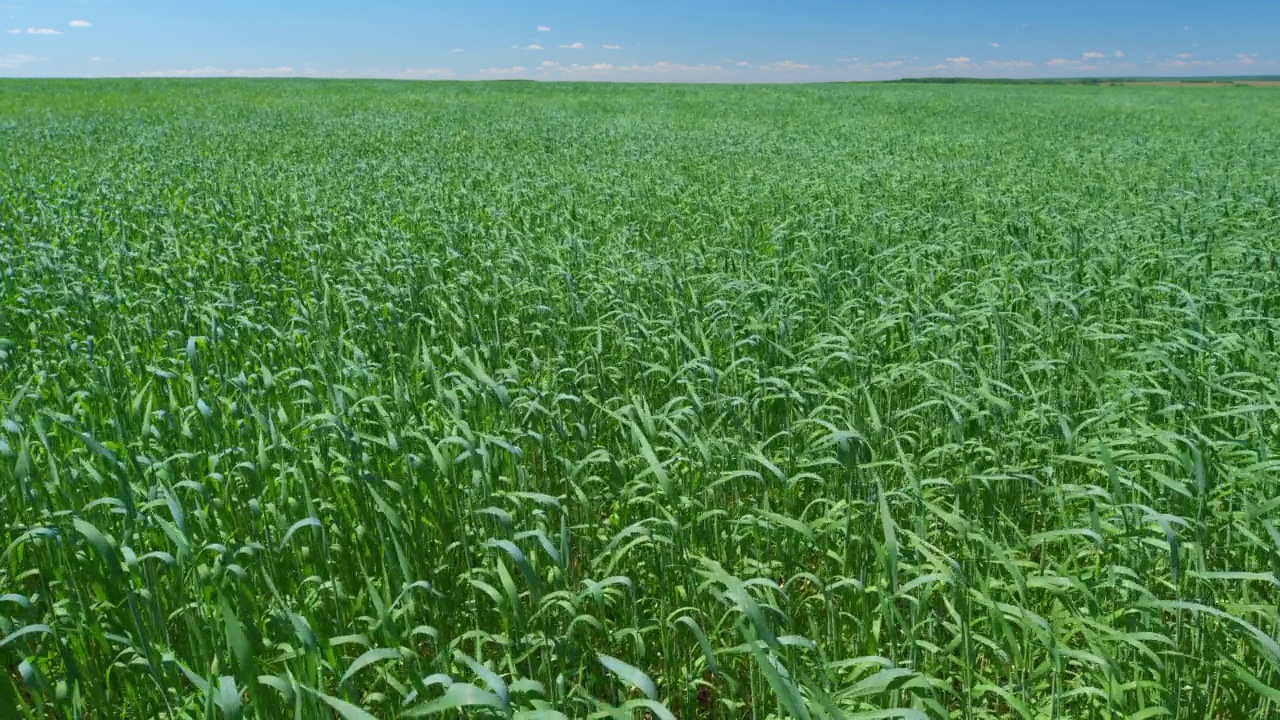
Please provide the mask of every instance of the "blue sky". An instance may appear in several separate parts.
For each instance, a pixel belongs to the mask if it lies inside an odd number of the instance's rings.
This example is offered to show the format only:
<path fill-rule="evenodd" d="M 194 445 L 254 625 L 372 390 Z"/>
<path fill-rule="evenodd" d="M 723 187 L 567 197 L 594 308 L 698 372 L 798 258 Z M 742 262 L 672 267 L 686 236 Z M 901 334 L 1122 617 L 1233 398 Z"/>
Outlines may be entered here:
<path fill-rule="evenodd" d="M 285 76 L 479 79 L 521 77 L 549 80 L 776 82 L 887 79 L 927 75 L 1008 77 L 1280 74 L 1280 0 L 1162 0 L 998 0 L 986 2 L 951 0 L 454 0 L 0 0 L 0 76 Z"/>

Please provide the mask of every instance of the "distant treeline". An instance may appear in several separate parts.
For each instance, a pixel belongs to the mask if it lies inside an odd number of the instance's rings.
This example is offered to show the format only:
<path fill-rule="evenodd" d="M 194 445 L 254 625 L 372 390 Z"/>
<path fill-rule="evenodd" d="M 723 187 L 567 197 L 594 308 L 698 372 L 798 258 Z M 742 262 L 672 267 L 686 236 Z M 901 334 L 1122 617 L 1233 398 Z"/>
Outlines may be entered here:
<path fill-rule="evenodd" d="M 1044 78 L 1022 79 L 1000 78 L 944 77 L 905 78 L 887 82 L 891 83 L 926 84 L 999 84 L 1022 85 L 1061 85 L 1065 84 L 1098 85 L 1125 83 L 1214 83 L 1280 81 L 1280 76 L 1225 76 L 1221 77 L 1097 77 L 1075 78 Z"/>

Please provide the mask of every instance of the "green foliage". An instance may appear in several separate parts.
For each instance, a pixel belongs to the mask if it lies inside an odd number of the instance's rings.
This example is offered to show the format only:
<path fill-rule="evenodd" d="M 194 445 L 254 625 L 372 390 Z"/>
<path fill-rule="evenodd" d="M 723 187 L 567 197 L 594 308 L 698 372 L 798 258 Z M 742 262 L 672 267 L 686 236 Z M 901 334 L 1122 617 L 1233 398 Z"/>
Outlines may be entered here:
<path fill-rule="evenodd" d="M 198 81 L 39 82 L 0 84 L 0 616 L 0 716 L 23 718 L 806 718 L 1266 718 L 1280 713 L 1280 459 L 1280 94 L 1205 90 L 917 85 L 741 87 Z"/>

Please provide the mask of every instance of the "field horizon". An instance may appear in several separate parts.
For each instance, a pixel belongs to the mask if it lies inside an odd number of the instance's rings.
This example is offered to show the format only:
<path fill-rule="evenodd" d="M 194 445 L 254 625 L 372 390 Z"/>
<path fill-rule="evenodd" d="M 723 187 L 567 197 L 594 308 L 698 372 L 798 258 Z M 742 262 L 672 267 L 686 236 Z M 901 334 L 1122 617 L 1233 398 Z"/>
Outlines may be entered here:
<path fill-rule="evenodd" d="M 1256 84 L 1263 87 L 1270 87 L 1280 82 L 1280 75 L 1270 74 L 1248 75 L 1162 76 L 1103 75 L 1074 77 L 1035 77 L 1019 78 L 972 76 L 911 76 L 894 79 L 870 80 L 833 80 L 778 82 L 687 81 L 683 82 L 649 81 L 539 79 L 533 78 L 490 79 L 448 78 L 404 78 L 317 76 L 247 77 L 230 74 L 223 76 L 177 77 L 141 77 L 133 75 L 82 77 L 78 76 L 52 77 L 0 77 L 0 84 L 36 82 L 161 81 L 172 80 L 211 81 L 232 80 L 280 82 L 287 81 L 398 82 L 437 84 L 480 83 L 532 83 L 544 85 L 660 85 L 756 86 L 924 84 L 1063 85 L 1103 85 L 1112 83 L 1189 86 L 1212 85 L 1216 83 Z"/>

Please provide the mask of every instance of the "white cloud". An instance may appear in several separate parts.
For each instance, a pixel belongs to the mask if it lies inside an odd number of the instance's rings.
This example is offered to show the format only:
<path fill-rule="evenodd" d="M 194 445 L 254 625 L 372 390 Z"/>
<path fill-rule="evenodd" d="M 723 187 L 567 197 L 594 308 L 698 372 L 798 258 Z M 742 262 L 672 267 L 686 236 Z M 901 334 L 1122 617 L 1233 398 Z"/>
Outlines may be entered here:
<path fill-rule="evenodd" d="M 311 68 L 304 69 L 301 73 L 297 72 L 295 76 L 318 77 L 322 76 L 337 77 L 371 78 L 401 80 L 438 80 L 455 78 L 456 75 L 452 69 L 446 68 L 415 68 L 395 70 L 376 69 L 355 73 L 349 73 L 341 70 L 325 75 Z"/>
<path fill-rule="evenodd" d="M 1106 57 L 1105 53 L 1097 52 L 1084 52 L 1082 55 L 1083 58 L 1087 60 L 1092 59 L 1098 59 Z"/>
<path fill-rule="evenodd" d="M 51 28 L 39 28 L 29 27 L 26 31 L 27 34 L 48 35 L 59 35 L 64 33 Z"/>
<path fill-rule="evenodd" d="M 796 62 L 789 60 L 762 65 L 761 68 L 768 70 L 777 70 L 798 71 L 815 69 L 816 66 Z"/>
<path fill-rule="evenodd" d="M 744 61 L 740 61 L 735 64 L 740 67 L 749 68 L 754 67 L 750 62 Z"/>
<path fill-rule="evenodd" d="M 950 57 L 946 58 L 947 63 L 960 64 L 968 64 L 972 61 L 970 58 L 962 56 L 956 57 Z"/>
<path fill-rule="evenodd" d="M 860 62 L 855 58 L 850 58 L 852 63 L 816 69 L 807 73 L 807 79 L 846 81 L 851 80 L 884 80 L 902 77 L 924 70 L 923 68 L 907 68 L 904 60 L 899 59 L 890 61 L 870 62 Z"/>
<path fill-rule="evenodd" d="M 1175 57 L 1179 59 L 1189 59 L 1194 56 L 1190 53 L 1183 52 L 1176 55 Z"/>
<path fill-rule="evenodd" d="M 102 59 L 103 60 L 101 56 L 95 56 L 91 58 L 92 63 L 93 62 L 102 62 Z"/>
<path fill-rule="evenodd" d="M 566 49 L 582 50 L 585 47 L 583 43 L 579 42 L 574 43 L 565 45 L 558 45 L 559 48 Z"/>
<path fill-rule="evenodd" d="M 1213 60 L 1176 59 L 1157 63 L 1161 67 L 1182 69 L 1194 67 L 1214 67 L 1220 64 L 1217 60 Z"/>
<path fill-rule="evenodd" d="M 207 66 L 202 68 L 159 71 L 149 71 L 140 73 L 140 77 L 169 77 L 173 78 L 194 77 L 274 77 L 291 76 L 296 74 L 295 68 L 284 66 L 286 67 L 229 70 L 213 66 Z"/>
<path fill-rule="evenodd" d="M 273 68 L 261 68 L 254 70 L 250 70 L 238 69 L 233 71 L 233 75 L 243 77 L 267 77 L 293 75 L 296 71 L 292 67 L 285 66 Z"/>
<path fill-rule="evenodd" d="M 466 51 L 462 48 L 456 48 L 451 51 L 454 53 L 462 53 Z"/>
<path fill-rule="evenodd" d="M 527 46 L 523 46 L 513 45 L 511 48 L 521 50 L 540 51 L 545 49 L 542 45 L 532 44 Z"/>
<path fill-rule="evenodd" d="M 1116 50 L 1113 55 L 1117 58 L 1122 58 L 1126 57 L 1124 52 L 1120 50 Z"/>
<path fill-rule="evenodd" d="M 21 54 L 15 55 L 6 55 L 0 56 L 0 68 L 14 68 L 24 64 L 30 63 L 35 60 L 34 56 Z"/>
<path fill-rule="evenodd" d="M 1241 53 L 1236 56 L 1239 63 L 1246 65 L 1254 64 L 1255 59 L 1249 55 Z"/>
<path fill-rule="evenodd" d="M 523 76 L 526 72 L 526 68 L 522 66 L 514 66 L 506 68 L 487 68 L 477 71 L 482 76 L 493 77 Z"/>
<path fill-rule="evenodd" d="M 604 44 L 602 49 L 611 50 L 619 50 L 624 49 L 619 45 Z"/>
<path fill-rule="evenodd" d="M 419 69 L 408 69 L 399 73 L 398 76 L 407 79 L 445 79 L 455 77 L 454 70 L 447 68 L 421 68 Z"/>
<path fill-rule="evenodd" d="M 23 32 L 21 28 L 14 28 L 7 31 L 5 31 L 9 34 L 19 34 Z"/>
<path fill-rule="evenodd" d="M 550 32 L 551 28 L 547 26 L 538 26 L 537 29 L 540 32 Z"/>
<path fill-rule="evenodd" d="M 990 46 L 994 48 L 1000 48 L 1001 44 L 997 42 L 993 42 L 989 44 L 991 45 Z"/>
<path fill-rule="evenodd" d="M 786 79 L 798 81 L 880 81 L 911 77 L 949 77 L 959 75 L 977 78 L 1028 78 L 1046 76 L 1060 76 L 1090 73 L 1099 69 L 1079 59 L 1060 59 L 1052 66 L 1040 61 L 1033 62 L 1026 59 L 988 59 L 968 58 L 967 62 L 957 62 L 962 55 L 935 63 L 922 62 L 918 57 L 903 56 L 891 61 L 868 61 L 849 64 L 834 64 L 817 67 L 811 70 L 789 74 Z M 772 76 L 754 71 L 733 69 L 724 79 L 742 82 L 769 81 Z"/>
<path fill-rule="evenodd" d="M 69 24 L 70 27 L 74 27 L 79 28 L 89 27 L 92 25 L 90 22 L 82 20 L 72 20 Z"/>
<path fill-rule="evenodd" d="M 859 58 L 855 57 L 850 57 L 846 58 L 837 58 L 836 62 L 845 63 L 855 63 L 859 62 Z"/>
<path fill-rule="evenodd" d="M 208 66 L 203 68 L 180 70 L 152 71 L 148 71 L 140 73 L 140 77 L 198 77 L 227 76 L 229 73 L 226 69 Z"/>
<path fill-rule="evenodd" d="M 554 73 L 561 78 L 572 80 L 623 80 L 634 81 L 713 80 L 717 78 L 730 79 L 723 66 L 717 65 L 686 65 L 677 63 L 657 62 L 651 65 L 616 65 L 608 63 L 597 63 L 589 65 L 575 64 L 566 66 L 555 63 L 543 63 L 542 73 Z"/>
<path fill-rule="evenodd" d="M 1091 71 L 1099 69 L 1096 66 L 1084 61 L 1059 58 L 1054 58 L 1046 64 L 1052 67 L 1076 71 Z"/>

